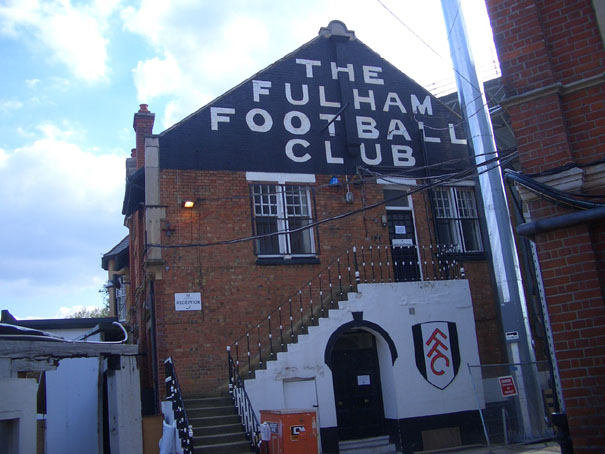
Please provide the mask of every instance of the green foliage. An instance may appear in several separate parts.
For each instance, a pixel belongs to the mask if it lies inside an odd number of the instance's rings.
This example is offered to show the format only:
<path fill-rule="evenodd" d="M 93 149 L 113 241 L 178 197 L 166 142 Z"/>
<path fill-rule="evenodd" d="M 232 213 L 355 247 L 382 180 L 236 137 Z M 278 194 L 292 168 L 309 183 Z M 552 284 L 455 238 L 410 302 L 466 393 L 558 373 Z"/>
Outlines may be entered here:
<path fill-rule="evenodd" d="M 99 293 L 101 294 L 103 306 L 101 307 L 88 308 L 84 308 L 72 314 L 67 316 L 66 318 L 99 318 L 106 317 L 110 316 L 109 295 L 109 289 L 104 286 L 99 289 Z"/>
<path fill-rule="evenodd" d="M 67 316 L 67 318 L 94 318 L 109 317 L 109 305 L 104 306 L 106 307 L 89 309 L 85 308 L 78 311 L 72 314 Z"/>

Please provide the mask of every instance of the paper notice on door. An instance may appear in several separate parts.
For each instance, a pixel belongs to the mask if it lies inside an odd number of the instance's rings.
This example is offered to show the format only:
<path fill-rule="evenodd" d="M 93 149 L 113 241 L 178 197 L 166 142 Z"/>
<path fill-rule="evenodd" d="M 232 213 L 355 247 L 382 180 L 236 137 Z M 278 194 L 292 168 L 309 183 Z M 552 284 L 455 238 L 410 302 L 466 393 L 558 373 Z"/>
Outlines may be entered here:
<path fill-rule="evenodd" d="M 357 378 L 358 386 L 369 385 L 371 384 L 370 377 L 370 375 L 358 375 Z"/>
<path fill-rule="evenodd" d="M 406 226 L 404 225 L 396 225 L 395 228 L 395 232 L 396 234 L 400 234 L 402 235 L 407 233 Z"/>

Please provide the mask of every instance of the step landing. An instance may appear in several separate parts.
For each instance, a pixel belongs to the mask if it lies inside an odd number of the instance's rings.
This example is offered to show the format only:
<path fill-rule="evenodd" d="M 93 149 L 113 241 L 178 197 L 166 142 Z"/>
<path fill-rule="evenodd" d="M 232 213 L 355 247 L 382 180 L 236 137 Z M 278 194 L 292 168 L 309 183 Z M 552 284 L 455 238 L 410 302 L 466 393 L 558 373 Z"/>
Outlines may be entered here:
<path fill-rule="evenodd" d="M 389 437 L 385 435 L 386 436 L 380 436 L 362 439 L 341 441 L 339 443 L 339 450 L 341 454 L 397 454 L 398 452 L 395 445 L 389 443 Z"/>

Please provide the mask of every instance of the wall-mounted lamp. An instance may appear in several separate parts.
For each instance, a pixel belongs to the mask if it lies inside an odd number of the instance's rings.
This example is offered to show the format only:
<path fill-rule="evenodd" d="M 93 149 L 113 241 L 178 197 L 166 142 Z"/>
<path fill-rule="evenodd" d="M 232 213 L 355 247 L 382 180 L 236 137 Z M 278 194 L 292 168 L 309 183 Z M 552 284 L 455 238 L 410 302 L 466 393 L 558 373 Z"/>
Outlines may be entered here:
<path fill-rule="evenodd" d="M 193 208 L 195 204 L 196 203 L 192 200 L 185 200 L 182 202 L 182 206 L 185 208 Z"/>
<path fill-rule="evenodd" d="M 329 186 L 339 186 L 340 183 L 337 177 L 335 176 L 333 176 L 329 182 Z"/>
<path fill-rule="evenodd" d="M 387 216 L 383 214 L 381 217 L 381 222 L 383 227 L 386 227 L 387 225 Z"/>

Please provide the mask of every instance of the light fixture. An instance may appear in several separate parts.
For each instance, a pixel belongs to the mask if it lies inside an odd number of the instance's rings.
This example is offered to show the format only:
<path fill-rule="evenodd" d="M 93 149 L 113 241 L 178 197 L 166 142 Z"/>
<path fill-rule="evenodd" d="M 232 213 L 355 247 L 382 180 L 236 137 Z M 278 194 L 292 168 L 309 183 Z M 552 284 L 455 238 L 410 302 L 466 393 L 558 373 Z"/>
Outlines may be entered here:
<path fill-rule="evenodd" d="M 329 182 L 329 186 L 337 186 L 339 185 L 339 181 L 337 177 L 335 176 L 333 176 Z"/>
<path fill-rule="evenodd" d="M 182 206 L 185 208 L 193 208 L 195 204 L 196 203 L 192 200 L 185 200 L 182 202 Z"/>

